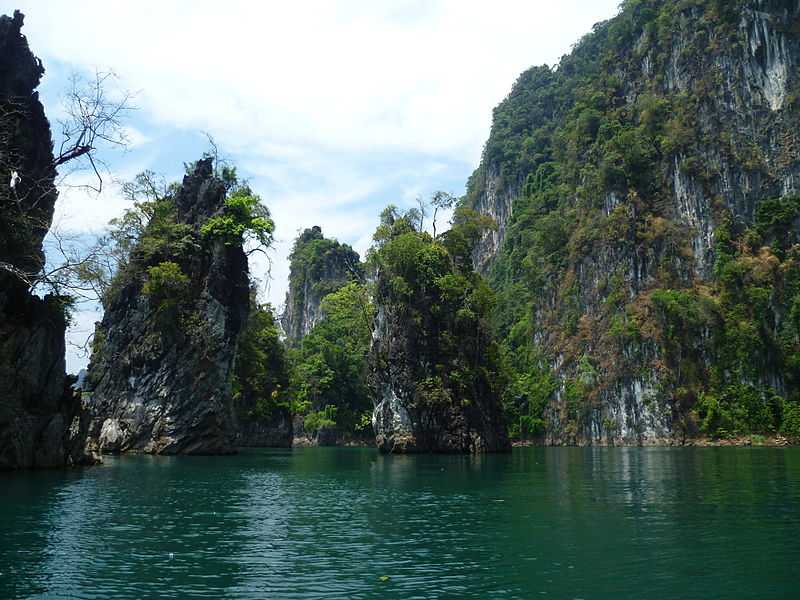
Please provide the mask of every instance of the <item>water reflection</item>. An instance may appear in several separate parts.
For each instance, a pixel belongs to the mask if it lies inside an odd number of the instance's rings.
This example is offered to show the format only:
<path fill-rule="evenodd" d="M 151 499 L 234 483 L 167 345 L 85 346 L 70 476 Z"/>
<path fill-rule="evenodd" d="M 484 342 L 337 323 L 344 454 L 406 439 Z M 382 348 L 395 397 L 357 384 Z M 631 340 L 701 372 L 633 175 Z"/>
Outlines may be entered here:
<path fill-rule="evenodd" d="M 500 456 L 382 456 L 370 450 L 326 448 L 275 452 L 254 451 L 234 457 L 208 458 L 137 457 L 109 460 L 105 466 L 80 472 L 17 474 L 0 478 L 0 597 L 140 598 L 145 597 L 313 598 L 527 598 L 545 596 L 592 599 L 657 598 L 783 598 L 795 593 L 794 567 L 800 557 L 800 455 L 797 449 L 531 448 Z"/>

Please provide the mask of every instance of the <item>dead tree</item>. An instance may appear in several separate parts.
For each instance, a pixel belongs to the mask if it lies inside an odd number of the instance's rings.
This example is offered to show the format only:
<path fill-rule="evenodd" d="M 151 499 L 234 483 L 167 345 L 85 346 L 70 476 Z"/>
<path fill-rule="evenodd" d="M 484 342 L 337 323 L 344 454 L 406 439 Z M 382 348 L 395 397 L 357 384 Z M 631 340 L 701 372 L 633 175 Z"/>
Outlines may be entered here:
<path fill-rule="evenodd" d="M 121 149 L 126 148 L 129 141 L 123 125 L 123 120 L 126 113 L 133 109 L 132 102 L 133 95 L 128 91 L 119 92 L 115 98 L 114 92 L 109 89 L 117 77 L 112 71 L 96 71 L 93 80 L 86 80 L 76 74 L 70 78 L 70 89 L 66 96 L 65 103 L 66 118 L 59 120 L 61 132 L 61 142 L 58 153 L 54 158 L 53 166 L 57 168 L 69 162 L 75 162 L 79 168 L 88 166 L 97 177 L 97 188 L 89 186 L 99 193 L 103 185 L 103 178 L 100 172 L 101 161 L 97 156 L 97 149 L 103 146 Z"/>
<path fill-rule="evenodd" d="M 111 148 L 125 149 L 128 142 L 123 124 L 124 115 L 132 109 L 132 93 L 111 89 L 116 77 L 112 72 L 96 71 L 92 81 L 73 74 L 64 104 L 64 118 L 59 121 L 61 140 L 57 154 L 50 163 L 38 164 L 33 171 L 22 166 L 26 163 L 23 155 L 19 155 L 19 126 L 34 117 L 35 107 L 29 97 L 13 96 L 5 97 L 0 106 L 0 204 L 3 208 L 3 247 L 14 250 L 8 256 L 0 255 L 0 272 L 10 275 L 31 290 L 38 287 L 53 291 L 67 289 L 81 296 L 86 291 L 74 274 L 100 258 L 96 247 L 83 256 L 68 245 L 58 231 L 51 230 L 52 206 L 57 193 L 54 178 L 57 171 L 70 164 L 68 172 L 62 176 L 61 185 L 71 185 L 63 178 L 82 169 L 90 169 L 97 178 L 97 185 L 82 185 L 98 193 L 102 190 L 104 163 L 97 155 L 99 150 Z M 41 244 L 49 229 L 58 258 L 58 265 L 50 270 L 45 264 Z"/>

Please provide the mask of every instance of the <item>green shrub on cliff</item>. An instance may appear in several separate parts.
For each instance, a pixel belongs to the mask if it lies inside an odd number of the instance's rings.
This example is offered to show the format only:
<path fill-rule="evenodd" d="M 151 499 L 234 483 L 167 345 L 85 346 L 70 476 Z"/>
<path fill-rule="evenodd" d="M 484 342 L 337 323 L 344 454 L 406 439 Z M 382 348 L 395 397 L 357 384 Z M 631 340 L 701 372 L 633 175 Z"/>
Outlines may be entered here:
<path fill-rule="evenodd" d="M 796 440 L 800 439 L 800 402 L 794 401 L 796 402 L 787 402 L 783 407 L 783 417 L 780 431 L 784 435 Z"/>
<path fill-rule="evenodd" d="M 321 428 L 333 428 L 339 426 L 341 419 L 337 420 L 338 407 L 334 405 L 326 405 L 320 410 L 312 411 L 305 415 L 304 420 L 304 429 L 311 434 L 316 434 Z"/>
<path fill-rule="evenodd" d="M 212 216 L 201 227 L 200 232 L 204 238 L 222 241 L 226 245 L 243 245 L 251 241 L 264 248 L 270 247 L 272 240 L 272 235 L 275 227 L 268 210 L 261 202 L 260 198 L 251 191 L 247 186 L 236 188 L 226 199 L 223 214 Z"/>
<path fill-rule="evenodd" d="M 142 293 L 149 298 L 152 304 L 159 310 L 166 309 L 178 305 L 186 294 L 189 284 L 189 277 L 185 275 L 178 264 L 172 261 L 164 261 L 156 265 L 147 268 L 147 277 L 142 289 Z"/>
<path fill-rule="evenodd" d="M 728 385 L 718 393 L 701 393 L 695 408 L 700 420 L 699 424 L 701 431 L 715 437 L 739 436 L 754 433 L 771 433 L 776 431 L 776 424 L 780 416 L 782 400 L 768 392 L 747 384 Z"/>

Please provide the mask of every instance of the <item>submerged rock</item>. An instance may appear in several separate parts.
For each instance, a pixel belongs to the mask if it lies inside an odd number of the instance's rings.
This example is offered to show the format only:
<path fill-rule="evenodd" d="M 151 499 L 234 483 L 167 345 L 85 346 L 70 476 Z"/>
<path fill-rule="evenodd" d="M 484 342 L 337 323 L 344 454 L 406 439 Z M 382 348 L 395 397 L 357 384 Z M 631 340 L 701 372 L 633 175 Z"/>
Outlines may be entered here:
<path fill-rule="evenodd" d="M 83 454 L 83 438 L 87 424 L 79 395 L 73 394 L 65 375 L 65 339 L 67 298 L 50 295 L 40 298 L 31 293 L 29 275 L 40 272 L 44 263 L 43 241 L 51 224 L 57 193 L 54 183 L 55 173 L 50 128 L 36 90 L 44 70 L 40 62 L 31 52 L 21 30 L 24 16 L 16 11 L 13 17 L 0 16 L 0 266 L 0 420 L 0 468 L 52 467 L 91 462 L 92 458 Z"/>

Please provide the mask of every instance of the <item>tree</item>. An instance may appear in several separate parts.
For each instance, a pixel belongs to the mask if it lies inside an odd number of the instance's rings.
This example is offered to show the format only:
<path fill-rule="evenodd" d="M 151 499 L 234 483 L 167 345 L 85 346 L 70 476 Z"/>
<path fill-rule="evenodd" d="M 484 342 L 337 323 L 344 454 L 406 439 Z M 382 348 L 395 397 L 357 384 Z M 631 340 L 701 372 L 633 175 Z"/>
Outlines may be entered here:
<path fill-rule="evenodd" d="M 51 269 L 46 266 L 40 243 L 51 228 L 52 207 L 56 200 L 55 176 L 57 169 L 68 164 L 72 166 L 61 178 L 61 185 L 69 185 L 69 175 L 83 168 L 90 168 L 97 177 L 97 184 L 87 186 L 98 193 L 103 186 L 102 163 L 96 152 L 105 147 L 125 148 L 127 140 L 122 122 L 126 112 L 132 110 L 130 93 L 108 90 L 116 75 L 98 71 L 91 82 L 73 74 L 70 91 L 66 94 L 64 110 L 65 118 L 59 121 L 62 139 L 57 154 L 44 164 L 24 155 L 31 141 L 26 138 L 34 133 L 21 126 L 25 123 L 36 123 L 36 108 L 23 99 L 9 98 L 0 103 L 0 184 L 0 203 L 5 209 L 3 225 L 7 256 L 0 257 L 0 271 L 9 274 L 30 290 L 38 288 L 57 293 L 66 290 L 81 295 L 91 291 L 76 274 L 103 254 L 99 247 L 86 252 L 79 252 L 78 245 L 56 230 L 51 230 L 52 247 L 58 257 Z"/>
<path fill-rule="evenodd" d="M 370 257 L 376 273 L 374 301 L 382 315 L 371 351 L 371 359 L 374 389 L 382 394 L 388 386 L 411 415 L 421 447 L 436 448 L 434 441 L 453 419 L 454 413 L 494 415 L 497 411 L 503 383 L 498 347 L 494 341 L 490 321 L 494 300 L 493 292 L 467 259 L 472 247 L 470 243 L 488 222 L 465 213 L 453 221 L 453 229 L 436 237 L 413 226 L 415 214 L 401 213 L 392 208 L 384 212 Z"/>
<path fill-rule="evenodd" d="M 125 114 L 133 109 L 131 92 L 125 91 L 120 92 L 108 89 L 118 77 L 111 71 L 96 71 L 93 80 L 88 80 L 74 73 L 70 80 L 70 89 L 66 95 L 65 104 L 65 118 L 59 120 L 61 135 L 61 141 L 57 155 L 54 157 L 53 166 L 57 168 L 70 162 L 77 162 L 77 168 L 91 168 L 97 179 L 97 187 L 88 186 L 99 193 L 102 189 L 103 181 L 99 166 L 103 164 L 96 152 L 103 147 L 126 148 L 128 140 L 123 123 Z"/>
<path fill-rule="evenodd" d="M 453 208 L 459 200 L 448 193 L 441 191 L 436 191 L 432 197 L 431 204 L 434 207 L 432 220 L 433 222 L 433 237 L 436 238 L 437 234 L 437 215 L 440 210 L 447 210 Z"/>
<path fill-rule="evenodd" d="M 233 191 L 226 200 L 223 214 L 213 216 L 203 224 L 200 231 L 202 236 L 222 241 L 226 245 L 236 245 L 251 246 L 247 251 L 248 255 L 258 251 L 263 252 L 271 246 L 273 239 L 274 225 L 267 207 L 262 204 L 259 196 L 255 195 L 247 186 L 233 187 Z"/>
<path fill-rule="evenodd" d="M 289 405 L 287 394 L 289 382 L 289 367 L 286 351 L 280 339 L 280 331 L 274 311 L 270 304 L 261 304 L 257 301 L 254 287 L 251 291 L 251 310 L 247 324 L 240 337 L 237 349 L 237 356 L 232 384 L 234 400 L 245 418 L 268 419 L 280 410 L 288 411 Z"/>

